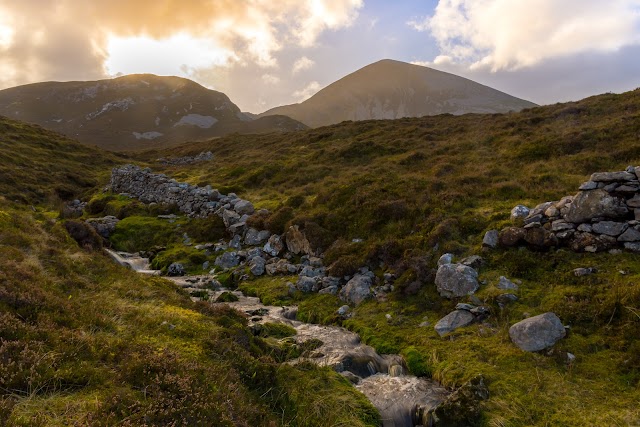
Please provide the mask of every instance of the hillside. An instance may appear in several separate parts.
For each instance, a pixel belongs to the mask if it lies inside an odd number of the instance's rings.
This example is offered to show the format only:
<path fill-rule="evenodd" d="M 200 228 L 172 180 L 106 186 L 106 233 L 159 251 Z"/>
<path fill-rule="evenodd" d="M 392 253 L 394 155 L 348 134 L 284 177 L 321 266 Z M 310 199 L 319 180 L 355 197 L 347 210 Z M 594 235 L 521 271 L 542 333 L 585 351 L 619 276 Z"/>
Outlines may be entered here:
<path fill-rule="evenodd" d="M 382 60 L 358 70 L 331 84 L 303 102 L 274 108 L 262 113 L 260 117 L 275 115 L 286 115 L 311 127 L 325 126 L 349 120 L 392 119 L 408 117 L 418 117 L 448 113 L 458 115 L 469 113 L 505 113 L 535 106 L 535 104 L 509 95 L 458 76 L 425 67 L 392 60 Z"/>
<path fill-rule="evenodd" d="M 19 120 L 34 123 L 90 145 L 95 145 L 104 149 L 125 151 L 172 146 L 183 142 L 219 136 L 235 132 L 241 133 L 281 132 L 305 128 L 301 124 L 286 117 L 272 117 L 252 120 L 240 111 L 225 94 L 208 89 L 190 80 L 176 77 L 162 77 L 148 74 L 87 82 L 47 82 L 20 86 L 0 91 L 0 114 Z"/>

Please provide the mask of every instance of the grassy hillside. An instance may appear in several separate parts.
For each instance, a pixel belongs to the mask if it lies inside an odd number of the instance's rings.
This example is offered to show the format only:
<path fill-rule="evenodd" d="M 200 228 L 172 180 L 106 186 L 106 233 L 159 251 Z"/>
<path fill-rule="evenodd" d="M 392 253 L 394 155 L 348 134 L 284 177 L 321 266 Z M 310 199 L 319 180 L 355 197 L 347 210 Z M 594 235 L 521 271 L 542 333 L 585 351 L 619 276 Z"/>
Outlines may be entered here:
<path fill-rule="evenodd" d="M 192 183 L 213 185 L 225 192 L 233 191 L 273 213 L 262 223 L 276 232 L 298 223 L 325 252 L 325 260 L 334 274 L 348 274 L 367 263 L 379 276 L 388 271 L 400 276 L 388 301 L 364 303 L 345 324 L 381 351 L 403 353 L 414 373 L 429 375 L 448 385 L 458 386 L 480 373 L 486 377 L 491 394 L 481 425 L 494 426 L 565 425 L 633 425 L 640 422 L 640 363 L 637 356 L 640 327 L 640 260 L 637 254 L 577 254 L 562 250 L 540 253 L 514 249 L 481 253 L 480 243 L 485 230 L 509 225 L 509 210 L 516 204 L 534 205 L 570 194 L 595 171 L 623 170 L 628 164 L 640 165 L 640 89 L 620 95 L 607 94 L 572 103 L 535 108 L 508 115 L 472 115 L 348 123 L 287 135 L 231 136 L 213 141 L 188 144 L 170 152 L 150 152 L 139 157 L 144 160 L 213 151 L 216 164 L 153 168 Z M 486 259 L 479 276 L 484 283 L 477 295 L 493 312 L 485 322 L 465 328 L 442 340 L 432 328 L 436 321 L 454 308 L 455 302 L 438 297 L 433 281 L 436 259 L 447 250 L 461 256 L 477 253 Z M 520 352 L 509 340 L 508 327 L 523 318 L 553 310 L 571 329 L 569 336 L 544 355 Z M 299 300 L 301 318 L 336 323 L 335 309 L 341 304 L 334 297 L 309 295 Z M 260 280 L 241 284 L 241 288 L 278 304 L 292 303 L 283 280 Z M 500 275 L 521 281 L 519 301 L 502 309 L 498 304 L 496 284 Z M 598 274 L 577 279 L 571 271 L 578 267 L 597 267 Z M 571 363 L 566 353 L 577 356 Z M 418 326 L 426 320 L 431 326 Z"/>
<path fill-rule="evenodd" d="M 111 167 L 126 161 L 124 157 L 83 145 L 54 132 L 46 130 L 38 126 L 16 121 L 0 116 L 0 192 L 6 199 L 23 203 L 36 204 L 58 200 L 68 200 L 94 192 L 97 186 L 108 182 Z"/>

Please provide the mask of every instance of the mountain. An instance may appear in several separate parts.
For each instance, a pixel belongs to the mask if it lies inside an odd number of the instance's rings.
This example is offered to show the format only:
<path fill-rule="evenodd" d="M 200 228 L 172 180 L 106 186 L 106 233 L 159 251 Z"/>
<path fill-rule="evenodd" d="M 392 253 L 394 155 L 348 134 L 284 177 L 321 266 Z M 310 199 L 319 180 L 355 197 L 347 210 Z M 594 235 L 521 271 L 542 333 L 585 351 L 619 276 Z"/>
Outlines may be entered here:
<path fill-rule="evenodd" d="M 333 83 L 302 103 L 277 107 L 260 114 L 260 117 L 275 115 L 286 115 L 311 127 L 316 127 L 333 124 L 348 120 L 393 119 L 407 117 L 419 117 L 447 113 L 458 115 L 469 113 L 506 113 L 536 106 L 532 103 L 509 95 L 459 76 L 425 67 L 392 60 L 382 60 L 365 67 Z"/>
<path fill-rule="evenodd" d="M 208 89 L 190 80 L 177 77 L 165 77 L 143 74 L 89 82 L 46 82 L 15 87 L 0 91 L 0 114 L 12 118 L 37 124 L 85 143 L 113 150 L 133 150 L 172 146 L 190 140 L 204 139 L 232 133 L 255 133 L 304 129 L 305 126 L 287 117 L 271 117 L 254 120 L 245 114 L 223 93 Z"/>

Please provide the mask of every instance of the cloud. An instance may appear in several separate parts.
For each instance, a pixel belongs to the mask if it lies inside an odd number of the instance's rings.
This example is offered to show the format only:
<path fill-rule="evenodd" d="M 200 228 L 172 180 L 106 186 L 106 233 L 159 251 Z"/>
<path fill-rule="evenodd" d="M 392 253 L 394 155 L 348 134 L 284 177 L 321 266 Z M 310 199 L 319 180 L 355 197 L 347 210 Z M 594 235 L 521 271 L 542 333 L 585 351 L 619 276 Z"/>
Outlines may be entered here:
<path fill-rule="evenodd" d="M 264 83 L 268 85 L 275 85 L 281 82 L 280 78 L 274 75 L 270 74 L 264 74 L 260 77 Z"/>
<path fill-rule="evenodd" d="M 412 20 L 408 24 L 416 30 L 429 32 L 437 41 L 441 54 L 435 61 L 468 63 L 473 68 L 488 68 L 494 71 L 502 69 L 512 70 L 537 64 L 545 60 L 587 52 L 612 52 L 626 46 L 640 44 L 640 0 L 536 0 L 524 1 L 502 0 L 440 0 L 433 16 Z"/>
<path fill-rule="evenodd" d="M 278 68 L 276 53 L 285 47 L 294 46 L 306 47 L 313 46 L 322 32 L 348 27 L 354 22 L 363 4 L 363 0 L 290 0 L 268 1 L 206 0 L 94 0 L 88 1 L 66 0 L 0 0 L 0 88 L 28 82 L 53 79 L 61 80 L 101 78 L 106 76 L 108 71 L 115 73 L 123 70 L 105 68 L 105 62 L 116 53 L 112 46 L 140 41 L 167 40 L 177 43 L 176 36 L 185 38 L 183 46 L 190 47 L 206 43 L 210 45 L 205 52 L 215 52 L 217 58 L 214 62 L 217 66 L 236 64 L 243 66 L 254 64 L 264 68 Z M 194 68 L 203 67 L 201 57 L 196 64 L 189 63 L 187 58 L 181 68 L 195 72 Z M 162 58 L 168 62 L 173 60 L 170 54 Z M 129 54 L 134 60 L 137 55 L 133 52 Z"/>
<path fill-rule="evenodd" d="M 311 68 L 315 65 L 315 61 L 312 60 L 305 56 L 303 56 L 294 62 L 292 69 L 292 73 L 297 73 L 301 71 L 307 70 Z"/>
<path fill-rule="evenodd" d="M 302 89 L 294 92 L 292 96 L 301 102 L 309 98 L 319 91 L 323 87 L 316 81 L 312 81 L 306 86 Z"/>

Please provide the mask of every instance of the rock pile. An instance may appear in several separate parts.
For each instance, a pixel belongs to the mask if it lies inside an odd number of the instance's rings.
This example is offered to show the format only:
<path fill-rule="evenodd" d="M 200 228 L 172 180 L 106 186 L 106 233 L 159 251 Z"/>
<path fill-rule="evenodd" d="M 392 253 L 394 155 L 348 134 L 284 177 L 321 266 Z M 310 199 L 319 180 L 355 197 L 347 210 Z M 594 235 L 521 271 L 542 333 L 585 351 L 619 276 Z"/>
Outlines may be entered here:
<path fill-rule="evenodd" d="M 210 151 L 206 152 L 202 152 L 195 156 L 187 156 L 175 158 L 160 158 L 156 161 L 162 164 L 174 166 L 175 165 L 188 165 L 208 161 L 213 159 L 213 153 Z"/>
<path fill-rule="evenodd" d="M 631 251 L 640 252 L 640 167 L 629 166 L 625 171 L 594 173 L 589 180 L 581 185 L 577 194 L 573 196 L 567 196 L 558 201 L 543 203 L 530 210 L 520 204 L 512 210 L 512 220 L 522 221 L 522 226 L 504 228 L 499 234 L 496 242 L 494 229 L 488 232 L 483 244 L 489 247 L 501 246 L 508 247 L 524 244 L 538 248 L 565 246 L 577 252 L 598 252 L 625 248 Z"/>

